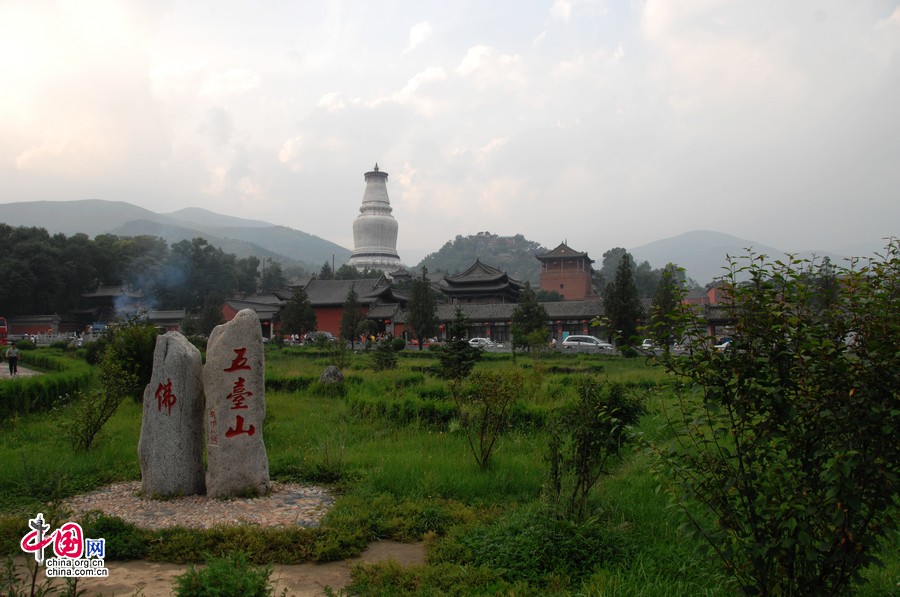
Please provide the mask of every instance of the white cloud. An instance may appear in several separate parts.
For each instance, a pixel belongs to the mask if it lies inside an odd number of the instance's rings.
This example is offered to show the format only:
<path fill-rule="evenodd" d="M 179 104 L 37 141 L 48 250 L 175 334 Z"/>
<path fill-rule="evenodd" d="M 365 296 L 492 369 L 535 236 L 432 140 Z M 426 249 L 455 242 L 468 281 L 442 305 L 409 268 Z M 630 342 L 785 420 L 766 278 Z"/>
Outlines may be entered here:
<path fill-rule="evenodd" d="M 555 0 L 553 5 L 550 10 L 551 16 L 564 22 L 569 23 L 571 18 L 573 7 L 575 3 L 574 0 Z"/>
<path fill-rule="evenodd" d="M 890 16 L 877 22 L 875 26 L 876 31 L 885 29 L 889 30 L 895 28 L 900 28 L 900 6 L 897 6 Z"/>
<path fill-rule="evenodd" d="M 215 97 L 220 97 L 229 95 L 240 94 L 260 86 L 261 82 L 261 76 L 250 69 L 240 68 L 234 68 L 220 73 L 214 73 L 208 77 L 200 91 L 201 94 L 208 95 Z"/>
<path fill-rule="evenodd" d="M 279 161 L 295 172 L 299 172 L 303 170 L 303 164 L 301 158 L 301 151 L 303 147 L 303 140 L 302 136 L 298 136 L 284 141 L 278 155 Z"/>
<path fill-rule="evenodd" d="M 431 38 L 432 34 L 432 30 L 430 25 L 427 21 L 418 23 L 411 27 L 407 46 L 403 52 L 409 52 L 422 44 Z"/>

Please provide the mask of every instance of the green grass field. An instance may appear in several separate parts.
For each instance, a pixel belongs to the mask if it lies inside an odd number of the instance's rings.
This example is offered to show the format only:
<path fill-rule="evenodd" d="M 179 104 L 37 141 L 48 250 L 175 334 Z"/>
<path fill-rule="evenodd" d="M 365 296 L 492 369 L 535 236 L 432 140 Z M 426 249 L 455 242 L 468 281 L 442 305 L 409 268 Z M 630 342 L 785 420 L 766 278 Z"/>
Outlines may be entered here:
<path fill-rule="evenodd" d="M 431 373 L 438 360 L 425 353 L 401 356 L 397 370 L 375 373 L 369 354 L 352 355 L 344 371 L 348 378 L 344 397 L 323 395 L 314 382 L 297 391 L 268 391 L 264 433 L 273 480 L 326 484 L 340 496 L 320 530 L 291 533 L 266 531 L 271 551 L 252 543 L 244 531 L 211 535 L 200 532 L 154 535 L 126 528 L 120 532 L 153 545 L 136 554 L 153 560 L 199 561 L 213 540 L 219 551 L 248 551 L 255 562 L 294 562 L 299 557 L 316 560 L 340 559 L 358 553 L 368 541 L 383 538 L 427 542 L 428 565 L 405 571 L 389 565 L 358 567 L 352 591 L 363 595 L 428 594 L 733 595 L 736 590 L 705 546 L 691 543 L 679 529 L 685 520 L 661 488 L 666 480 L 652 474 L 653 461 L 641 442 L 651 439 L 665 441 L 667 432 L 661 413 L 672 397 L 665 372 L 643 360 L 604 356 L 562 355 L 534 360 L 518 355 L 515 365 L 531 375 L 518 424 L 502 433 L 488 469 L 478 467 L 457 419 L 438 416 L 453 409 L 444 382 Z M 0 429 L 0 539 L 7 555 L 16 554 L 24 523 L 54 500 L 122 480 L 140 480 L 137 450 L 141 412 L 139 403 L 125 400 L 89 452 L 73 452 L 58 427 L 69 407 L 4 420 Z M 541 415 L 572 399 L 575 379 L 584 376 L 626 384 L 646 407 L 632 443 L 590 495 L 588 521 L 577 525 L 553 522 L 542 508 L 541 494 L 548 477 L 546 460 L 548 437 Z M 316 379 L 332 357 L 297 348 L 267 348 L 267 377 Z M 870 571 L 861 595 L 896 595 L 900 578 L 900 559 L 894 546 L 884 546 L 886 567 Z M 506 356 L 491 355 L 479 368 L 513 367 Z M 379 416 L 354 414 L 354 404 L 378 405 Z"/>

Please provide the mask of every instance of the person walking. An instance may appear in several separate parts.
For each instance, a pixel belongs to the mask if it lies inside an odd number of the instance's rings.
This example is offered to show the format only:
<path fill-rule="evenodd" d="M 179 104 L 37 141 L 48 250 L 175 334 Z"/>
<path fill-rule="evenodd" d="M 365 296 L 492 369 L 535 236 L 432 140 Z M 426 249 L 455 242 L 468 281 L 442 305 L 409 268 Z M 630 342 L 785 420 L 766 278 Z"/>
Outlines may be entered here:
<path fill-rule="evenodd" d="M 19 351 L 14 343 L 13 343 L 6 353 L 6 357 L 8 361 L 10 375 L 11 377 L 17 375 L 17 366 L 19 355 Z"/>

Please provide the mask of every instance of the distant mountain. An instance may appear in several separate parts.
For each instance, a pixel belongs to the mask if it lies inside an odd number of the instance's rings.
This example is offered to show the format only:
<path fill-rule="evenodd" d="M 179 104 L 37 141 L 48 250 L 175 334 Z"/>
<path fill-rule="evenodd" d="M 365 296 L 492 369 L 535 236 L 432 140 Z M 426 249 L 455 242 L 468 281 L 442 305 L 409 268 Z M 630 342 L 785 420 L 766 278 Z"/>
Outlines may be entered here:
<path fill-rule="evenodd" d="M 276 260 L 286 267 L 291 266 L 301 267 L 310 272 L 318 272 L 324 262 L 343 264 L 350 258 L 351 251 L 331 242 L 307 233 L 261 221 L 232 217 L 197 208 L 188 208 L 167 214 L 159 214 L 126 202 L 94 200 L 74 201 L 46 201 L 0 204 L 0 221 L 13 226 L 34 226 L 43 228 L 52 234 L 61 233 L 70 236 L 81 232 L 91 237 L 106 233 L 121 236 L 151 235 L 163 238 L 171 245 L 182 240 L 202 237 L 212 245 L 241 257 L 254 256 Z"/>
<path fill-rule="evenodd" d="M 418 268 L 426 267 L 430 273 L 441 272 L 452 275 L 463 272 L 478 259 L 484 263 L 507 272 L 511 278 L 524 282 L 529 282 L 536 287 L 539 282 L 541 264 L 534 255 L 548 251 L 538 243 L 525 239 L 522 235 L 508 236 L 500 236 L 487 232 L 481 232 L 475 235 L 456 236 L 454 240 L 447 242 L 439 251 L 429 254 L 419 263 Z"/>
<path fill-rule="evenodd" d="M 727 256 L 738 257 L 747 254 L 748 247 L 758 254 L 763 254 L 773 259 L 783 258 L 785 254 L 783 250 L 720 232 L 701 230 L 689 232 L 673 237 L 652 242 L 629 250 L 637 264 L 647 260 L 653 268 L 660 268 L 672 262 L 685 269 L 688 277 L 703 285 L 723 276 L 727 265 Z M 822 251 L 806 251 L 796 255 L 801 258 L 822 257 L 828 256 L 836 263 L 842 260 L 842 256 Z"/>

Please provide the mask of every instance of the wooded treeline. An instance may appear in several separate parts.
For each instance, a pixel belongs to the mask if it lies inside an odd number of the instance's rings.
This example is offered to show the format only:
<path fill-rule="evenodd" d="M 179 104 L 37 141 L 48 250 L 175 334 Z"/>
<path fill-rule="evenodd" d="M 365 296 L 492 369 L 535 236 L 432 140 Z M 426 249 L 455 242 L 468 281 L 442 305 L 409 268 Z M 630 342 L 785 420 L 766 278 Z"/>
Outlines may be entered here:
<path fill-rule="evenodd" d="M 146 305 L 156 309 L 186 309 L 190 312 L 198 312 L 209 295 L 223 299 L 236 293 L 251 293 L 260 289 L 269 290 L 284 286 L 284 275 L 279 263 L 268 261 L 263 269 L 257 257 L 238 258 L 210 245 L 202 238 L 179 242 L 171 246 L 161 238 L 148 236 L 124 237 L 103 233 L 92 239 L 81 233 L 68 237 L 63 234 L 50 235 L 45 229 L 34 227 L 14 227 L 0 223 L 0 309 L 4 316 L 63 313 L 76 309 L 81 295 L 103 285 L 127 285 L 130 289 L 143 292 Z"/>

